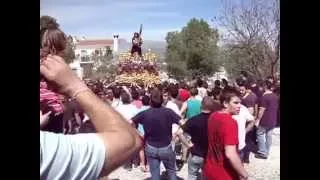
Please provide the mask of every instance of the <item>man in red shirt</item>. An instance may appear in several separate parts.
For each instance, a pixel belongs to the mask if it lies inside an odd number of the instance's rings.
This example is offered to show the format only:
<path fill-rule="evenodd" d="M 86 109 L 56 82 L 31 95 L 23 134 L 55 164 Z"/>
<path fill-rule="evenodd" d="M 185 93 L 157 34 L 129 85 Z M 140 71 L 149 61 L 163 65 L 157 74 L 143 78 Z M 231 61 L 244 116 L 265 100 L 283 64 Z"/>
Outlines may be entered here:
<path fill-rule="evenodd" d="M 188 90 L 186 89 L 188 89 L 187 85 L 183 82 L 180 84 L 179 95 L 179 100 L 183 102 L 187 100 L 188 100 L 188 99 L 190 96 L 190 94 Z"/>
<path fill-rule="evenodd" d="M 239 94 L 235 89 L 228 88 L 222 92 L 220 99 L 223 109 L 212 114 L 211 115 L 208 121 L 208 151 L 205 163 L 204 170 L 204 175 L 207 180 L 240 180 L 247 179 L 248 175 L 243 166 L 241 161 L 237 150 L 238 140 L 238 129 L 236 121 L 231 116 L 239 113 L 240 109 L 240 101 Z"/>

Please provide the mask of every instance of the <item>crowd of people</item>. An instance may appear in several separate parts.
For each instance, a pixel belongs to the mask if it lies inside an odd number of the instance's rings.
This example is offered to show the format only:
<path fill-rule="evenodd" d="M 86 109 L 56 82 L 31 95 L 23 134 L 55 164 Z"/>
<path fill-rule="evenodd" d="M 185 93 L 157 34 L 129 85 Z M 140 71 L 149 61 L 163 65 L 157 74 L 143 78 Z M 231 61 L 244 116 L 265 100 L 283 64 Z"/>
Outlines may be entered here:
<path fill-rule="evenodd" d="M 64 61 L 59 52 L 64 50 L 65 36 L 59 28 L 49 26 L 41 30 L 40 55 L 41 53 L 40 70 L 41 74 L 40 87 L 40 179 L 95 179 L 109 174 L 121 165 L 129 171 L 134 167 L 139 167 L 143 173 L 150 172 L 152 180 L 161 180 L 160 167 L 165 166 L 167 178 L 173 180 L 177 179 L 176 173 L 179 169 L 176 159 L 177 144 L 182 144 L 182 162 L 188 165 L 188 179 L 196 179 L 200 177 L 210 180 L 221 180 L 248 179 L 248 174 L 242 163 L 250 163 L 250 152 L 255 153 L 255 158 L 268 159 L 272 142 L 272 130 L 279 125 L 280 81 L 269 77 L 265 80 L 259 81 L 252 80 L 244 71 L 234 84 L 224 79 L 215 81 L 210 87 L 201 77 L 189 82 L 170 83 L 166 82 L 153 87 L 131 86 L 120 84 L 88 80 L 82 81 L 76 76 Z"/>

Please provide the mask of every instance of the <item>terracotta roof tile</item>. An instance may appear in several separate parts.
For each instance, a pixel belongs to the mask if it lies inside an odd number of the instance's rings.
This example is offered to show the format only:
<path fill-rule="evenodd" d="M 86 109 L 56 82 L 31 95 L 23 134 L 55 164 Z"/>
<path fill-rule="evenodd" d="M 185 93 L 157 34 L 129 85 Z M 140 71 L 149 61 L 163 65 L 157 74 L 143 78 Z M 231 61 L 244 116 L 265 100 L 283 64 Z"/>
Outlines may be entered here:
<path fill-rule="evenodd" d="M 108 46 L 113 45 L 113 40 L 81 40 L 76 44 L 80 46 L 95 45 L 103 45 Z"/>

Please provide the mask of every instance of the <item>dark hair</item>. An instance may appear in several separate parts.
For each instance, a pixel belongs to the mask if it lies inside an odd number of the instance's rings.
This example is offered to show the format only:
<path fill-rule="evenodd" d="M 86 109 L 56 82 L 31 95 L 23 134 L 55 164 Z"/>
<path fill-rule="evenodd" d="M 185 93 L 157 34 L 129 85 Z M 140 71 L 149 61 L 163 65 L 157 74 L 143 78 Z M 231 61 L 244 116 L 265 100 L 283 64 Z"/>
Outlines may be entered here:
<path fill-rule="evenodd" d="M 120 98 L 121 91 L 120 88 L 116 87 L 113 87 L 112 90 L 114 97 L 118 99 Z"/>
<path fill-rule="evenodd" d="M 176 99 L 177 98 L 179 93 L 178 88 L 174 87 L 170 87 L 169 90 L 169 94 L 172 98 Z"/>
<path fill-rule="evenodd" d="M 266 80 L 264 83 L 264 87 L 269 90 L 271 90 L 274 86 L 270 81 Z"/>
<path fill-rule="evenodd" d="M 188 85 L 184 82 L 181 82 L 179 85 L 180 88 L 185 89 L 189 89 Z"/>
<path fill-rule="evenodd" d="M 151 93 L 151 106 L 155 108 L 158 108 L 162 106 L 163 100 L 162 94 L 160 90 L 158 89 L 154 89 Z"/>
<path fill-rule="evenodd" d="M 198 87 L 202 87 L 204 82 L 202 81 L 204 80 L 198 79 L 197 81 L 197 85 Z"/>
<path fill-rule="evenodd" d="M 206 89 L 208 88 L 208 84 L 205 80 L 202 87 Z"/>
<path fill-rule="evenodd" d="M 219 94 L 220 96 L 222 89 L 220 87 L 216 87 L 212 90 L 212 94 L 215 100 L 216 99 L 217 101 Z"/>
<path fill-rule="evenodd" d="M 216 86 L 220 87 L 221 85 L 221 84 L 220 80 L 215 80 L 214 82 L 215 88 Z"/>
<path fill-rule="evenodd" d="M 228 81 L 227 80 L 223 78 L 222 80 L 221 80 L 223 85 L 226 86 L 228 86 Z"/>
<path fill-rule="evenodd" d="M 237 85 L 240 87 L 245 87 L 245 89 L 251 89 L 250 83 L 249 83 L 246 81 L 242 81 Z"/>
<path fill-rule="evenodd" d="M 212 97 L 213 95 L 213 89 L 209 90 L 207 90 L 207 96 Z"/>
<path fill-rule="evenodd" d="M 135 37 L 139 38 L 140 36 L 141 35 L 137 32 L 135 32 L 134 34 L 134 38 Z"/>
<path fill-rule="evenodd" d="M 131 95 L 133 100 L 139 100 L 139 96 L 140 98 L 139 93 L 136 89 L 132 89 Z"/>
<path fill-rule="evenodd" d="M 150 104 L 150 100 L 149 96 L 144 95 L 142 98 L 142 104 L 145 106 L 149 106 Z"/>
<path fill-rule="evenodd" d="M 120 95 L 122 103 L 125 104 L 130 104 L 131 103 L 130 100 L 130 95 L 126 92 L 121 92 L 121 95 Z"/>
<path fill-rule="evenodd" d="M 193 96 L 199 95 L 198 94 L 198 89 L 196 88 L 192 88 L 190 91 L 190 95 Z"/>
<path fill-rule="evenodd" d="M 239 91 L 238 91 L 234 88 L 233 87 L 229 87 L 229 88 L 222 90 L 222 92 L 220 96 L 220 102 L 222 106 L 224 103 L 225 102 L 229 103 L 231 101 L 232 97 L 240 97 L 240 95 Z"/>

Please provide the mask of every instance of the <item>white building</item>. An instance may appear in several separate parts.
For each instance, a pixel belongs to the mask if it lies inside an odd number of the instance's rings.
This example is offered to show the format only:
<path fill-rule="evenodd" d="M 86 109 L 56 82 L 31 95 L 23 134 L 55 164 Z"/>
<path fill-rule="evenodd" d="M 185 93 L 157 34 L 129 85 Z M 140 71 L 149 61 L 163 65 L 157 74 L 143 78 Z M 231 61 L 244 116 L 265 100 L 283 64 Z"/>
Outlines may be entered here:
<path fill-rule="evenodd" d="M 97 50 L 102 50 L 104 53 L 107 47 L 111 49 L 113 52 L 114 53 L 118 53 L 119 47 L 119 38 L 118 40 L 119 35 L 114 35 L 113 39 L 87 39 L 83 38 L 80 40 L 76 40 L 75 43 L 75 53 L 76 57 L 80 56 L 81 57 L 88 56 L 95 52 Z"/>
<path fill-rule="evenodd" d="M 90 59 L 90 55 L 91 55 L 97 51 L 104 52 L 106 52 L 106 48 L 110 48 L 115 56 L 118 53 L 119 49 L 120 41 L 126 41 L 123 39 L 119 40 L 119 34 L 118 36 L 117 34 L 113 36 L 113 39 L 88 39 L 84 37 L 80 38 L 76 37 L 73 38 L 75 46 L 75 56 L 76 58 L 73 63 L 70 64 L 70 66 L 77 74 L 81 79 L 84 73 L 83 67 L 84 65 L 93 64 L 94 62 Z"/>

